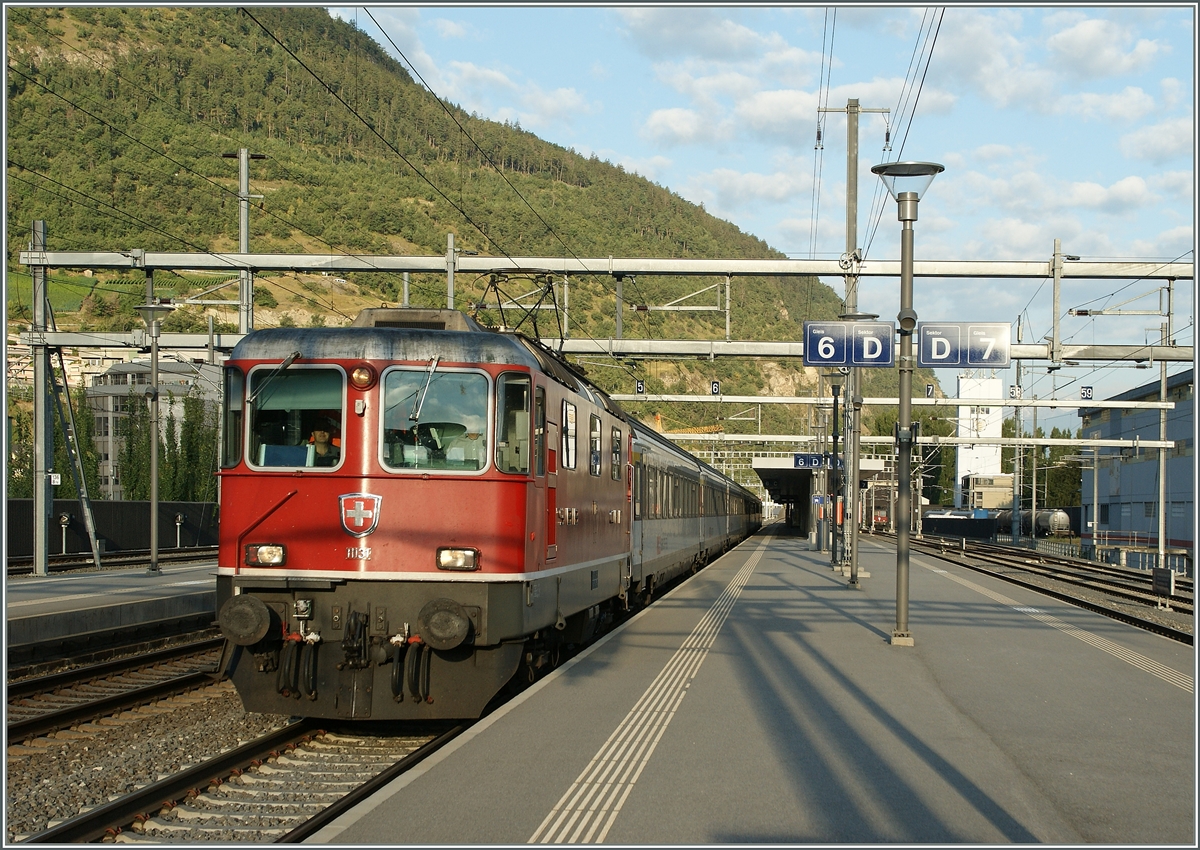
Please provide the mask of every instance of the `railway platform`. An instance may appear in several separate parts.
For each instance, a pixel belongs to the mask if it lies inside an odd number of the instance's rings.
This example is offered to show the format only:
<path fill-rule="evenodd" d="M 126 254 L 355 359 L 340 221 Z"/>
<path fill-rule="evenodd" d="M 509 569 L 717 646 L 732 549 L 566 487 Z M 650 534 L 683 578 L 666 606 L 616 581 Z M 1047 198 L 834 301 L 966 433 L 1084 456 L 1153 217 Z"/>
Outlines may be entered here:
<path fill-rule="evenodd" d="M 89 635 L 107 634 L 122 629 L 142 629 L 186 619 L 215 621 L 215 581 L 216 561 L 162 566 L 160 574 L 149 574 L 146 566 L 50 574 L 45 577 L 25 575 L 7 577 L 5 589 L 6 621 L 6 646 L 10 659 L 30 646 L 56 640 L 77 642 Z"/>
<path fill-rule="evenodd" d="M 779 524 L 769 526 L 495 712 L 366 802 L 308 840 L 318 844 L 438 844 L 1003 843 L 1196 845 L 1194 649 L 1027 590 L 912 553 L 910 584 L 911 647 L 889 644 L 895 621 L 895 548 L 882 541 L 862 537 L 860 565 L 871 575 L 854 590 L 823 554 Z"/>

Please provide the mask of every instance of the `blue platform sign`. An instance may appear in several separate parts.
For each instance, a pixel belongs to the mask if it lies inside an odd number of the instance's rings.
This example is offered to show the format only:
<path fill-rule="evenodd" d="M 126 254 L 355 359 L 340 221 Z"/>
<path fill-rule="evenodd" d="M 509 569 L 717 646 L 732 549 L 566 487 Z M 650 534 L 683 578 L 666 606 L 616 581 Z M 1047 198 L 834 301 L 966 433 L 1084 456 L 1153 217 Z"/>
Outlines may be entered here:
<path fill-rule="evenodd" d="M 1007 323 L 918 323 L 917 330 L 918 366 L 926 368 L 960 368 L 967 367 L 990 368 L 1003 368 L 1010 365 L 1010 345 L 1011 325 Z"/>
<path fill-rule="evenodd" d="M 805 322 L 804 364 L 808 366 L 881 367 L 894 367 L 894 326 L 888 323 L 876 322 Z"/>
<path fill-rule="evenodd" d="M 819 469 L 824 467 L 824 459 L 822 455 L 818 453 L 794 453 L 794 468 L 803 469 Z"/>

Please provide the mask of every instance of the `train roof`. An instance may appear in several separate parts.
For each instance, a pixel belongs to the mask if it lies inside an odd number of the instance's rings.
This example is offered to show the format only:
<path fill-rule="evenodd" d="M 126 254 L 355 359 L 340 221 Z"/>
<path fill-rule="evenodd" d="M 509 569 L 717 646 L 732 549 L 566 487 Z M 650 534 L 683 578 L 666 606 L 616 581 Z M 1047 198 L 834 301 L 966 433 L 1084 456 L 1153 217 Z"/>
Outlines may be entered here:
<path fill-rule="evenodd" d="M 462 311 L 415 308 L 374 308 L 363 310 L 350 326 L 334 328 L 270 328 L 249 332 L 233 349 L 231 360 L 277 360 L 299 351 L 301 359 L 328 360 L 364 359 L 426 362 L 437 356 L 444 362 L 482 363 L 519 365 L 548 374 L 562 384 L 631 423 L 642 439 L 650 439 L 683 455 L 714 476 L 725 478 L 719 471 L 628 414 L 618 404 L 566 362 L 536 342 L 516 333 L 487 330 Z M 738 489 L 753 497 L 752 493 L 729 479 Z"/>
<path fill-rule="evenodd" d="M 625 414 L 609 396 L 586 380 L 578 371 L 538 343 L 519 334 L 486 329 L 462 311 L 415 308 L 373 308 L 362 311 L 350 326 L 335 328 L 274 328 L 255 331 L 245 336 L 234 348 L 230 359 L 280 359 L 299 351 L 301 359 L 336 360 L 357 359 L 429 362 L 435 356 L 446 362 L 479 363 L 517 365 L 544 372 L 566 387 L 623 418 Z"/>

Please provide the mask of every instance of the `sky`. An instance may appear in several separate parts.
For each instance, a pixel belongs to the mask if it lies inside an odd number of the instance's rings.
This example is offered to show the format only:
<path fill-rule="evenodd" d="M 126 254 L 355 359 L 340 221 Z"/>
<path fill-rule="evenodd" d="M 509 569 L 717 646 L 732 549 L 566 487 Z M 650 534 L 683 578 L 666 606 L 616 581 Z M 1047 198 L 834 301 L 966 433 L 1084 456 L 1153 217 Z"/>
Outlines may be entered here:
<path fill-rule="evenodd" d="M 860 117 L 857 243 L 868 261 L 899 259 L 897 207 L 869 167 L 880 162 L 918 160 L 946 166 L 921 199 L 913 252 L 918 260 L 1049 260 L 1057 237 L 1064 252 L 1088 260 L 1195 261 L 1195 6 L 813 6 L 518 6 L 472 5 L 370 7 L 386 38 L 362 7 L 331 8 L 395 54 L 392 41 L 435 94 L 487 119 L 512 122 L 554 144 L 622 165 L 797 258 L 837 259 L 846 249 L 847 133 L 843 109 L 852 97 L 865 109 L 889 109 Z M 917 280 L 913 303 L 923 322 L 1022 321 L 1022 341 L 1037 342 L 1052 329 L 1052 285 L 1048 280 Z M 1079 386 L 1092 386 L 1097 399 L 1158 379 L 1158 370 L 1090 363 L 1049 373 L 1042 362 L 1023 378 L 1027 395 L 1079 398 Z M 1074 307 L 1159 311 L 1163 303 L 1157 281 L 1065 281 L 1061 293 L 1062 313 Z M 1064 317 L 1061 330 L 1066 343 L 1143 344 L 1158 341 L 1162 315 Z M 858 308 L 890 320 L 899 308 L 897 279 L 863 278 Z M 1195 281 L 1178 281 L 1174 293 L 1174 339 L 1192 345 Z M 1076 413 L 1042 411 L 1039 426 L 1077 428 Z M 954 374 L 942 372 L 939 381 L 953 395 Z M 823 281 L 844 294 L 841 277 Z M 1013 368 L 997 376 L 1014 384 Z"/>

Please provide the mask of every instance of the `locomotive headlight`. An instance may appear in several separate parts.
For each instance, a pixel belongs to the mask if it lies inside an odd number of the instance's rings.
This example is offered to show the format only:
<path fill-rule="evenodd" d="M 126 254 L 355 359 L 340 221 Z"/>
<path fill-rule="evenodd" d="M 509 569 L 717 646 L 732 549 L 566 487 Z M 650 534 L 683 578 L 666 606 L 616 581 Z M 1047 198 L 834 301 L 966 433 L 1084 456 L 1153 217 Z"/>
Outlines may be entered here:
<path fill-rule="evenodd" d="M 367 365 L 360 365 L 353 370 L 350 375 L 350 381 L 353 386 L 359 390 L 363 390 L 367 389 L 375 383 L 375 373 L 374 369 Z"/>
<path fill-rule="evenodd" d="M 479 569 L 479 552 L 474 549 L 466 549 L 442 547 L 437 550 L 437 565 L 439 569 L 458 571 L 473 571 Z"/>
<path fill-rule="evenodd" d="M 246 546 L 245 555 L 245 564 L 253 566 L 283 566 L 286 562 L 286 547 L 282 544 L 252 544 Z"/>

